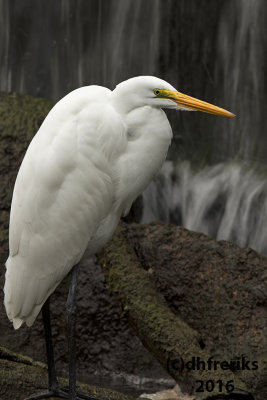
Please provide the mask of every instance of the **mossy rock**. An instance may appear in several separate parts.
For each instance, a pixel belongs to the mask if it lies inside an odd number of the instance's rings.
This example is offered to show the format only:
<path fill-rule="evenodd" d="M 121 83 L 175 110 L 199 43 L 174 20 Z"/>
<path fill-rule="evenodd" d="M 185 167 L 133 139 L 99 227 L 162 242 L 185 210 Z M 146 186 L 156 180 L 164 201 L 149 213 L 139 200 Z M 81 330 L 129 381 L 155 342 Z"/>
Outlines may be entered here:
<path fill-rule="evenodd" d="M 0 347 L 0 400 L 21 400 L 34 394 L 45 392 L 47 389 L 48 382 L 47 377 L 47 369 L 45 364 L 35 361 L 28 357 L 12 352 L 4 347 Z M 127 395 L 108 389 L 97 386 L 89 385 L 78 382 L 78 390 L 82 393 L 93 396 L 102 400 L 133 400 L 133 398 Z M 60 387 L 68 386 L 68 380 L 63 378 L 59 378 Z"/>
<path fill-rule="evenodd" d="M 16 176 L 23 157 L 30 141 L 38 129 L 53 105 L 53 103 L 47 100 L 25 95 L 14 93 L 0 93 L 0 157 L 1 161 L 0 166 L 0 184 L 1 188 L 0 195 L 0 224 L 6 220 L 7 216 L 5 212 L 9 210 L 11 201 L 13 188 Z M 3 228 L 7 229 L 7 223 Z"/>

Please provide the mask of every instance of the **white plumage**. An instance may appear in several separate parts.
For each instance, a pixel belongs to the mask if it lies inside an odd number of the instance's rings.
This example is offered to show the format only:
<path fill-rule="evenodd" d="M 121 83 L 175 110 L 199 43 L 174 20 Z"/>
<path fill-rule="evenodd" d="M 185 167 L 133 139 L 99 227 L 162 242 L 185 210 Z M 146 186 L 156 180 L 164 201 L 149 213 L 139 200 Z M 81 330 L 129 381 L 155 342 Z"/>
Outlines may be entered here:
<path fill-rule="evenodd" d="M 165 159 L 172 135 L 170 126 L 162 107 L 199 109 L 195 104 L 187 103 L 182 99 L 192 99 L 175 91 L 173 87 L 166 82 L 154 77 L 137 77 L 119 84 L 114 91 L 98 86 L 83 87 L 72 92 L 58 102 L 50 112 L 30 144 L 19 171 L 14 189 L 10 219 L 10 254 L 6 263 L 5 304 L 7 315 L 17 330 L 23 322 L 31 326 L 45 301 L 86 251 L 90 254 L 96 253 L 111 237 L 121 216 L 127 214 L 133 201 L 145 188 L 160 168 Z M 215 114 L 222 109 L 216 108 Z"/>

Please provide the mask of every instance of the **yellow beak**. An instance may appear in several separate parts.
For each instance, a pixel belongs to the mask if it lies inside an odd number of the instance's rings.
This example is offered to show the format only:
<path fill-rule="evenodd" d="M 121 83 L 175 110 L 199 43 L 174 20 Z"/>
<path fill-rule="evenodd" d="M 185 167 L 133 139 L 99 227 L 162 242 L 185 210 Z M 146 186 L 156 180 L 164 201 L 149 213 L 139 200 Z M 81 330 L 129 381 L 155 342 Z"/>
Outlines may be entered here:
<path fill-rule="evenodd" d="M 162 90 L 162 97 L 164 97 L 168 98 L 176 103 L 180 106 L 186 108 L 207 113 L 219 115 L 234 118 L 235 116 L 234 114 L 224 109 L 203 101 L 176 91 Z"/>

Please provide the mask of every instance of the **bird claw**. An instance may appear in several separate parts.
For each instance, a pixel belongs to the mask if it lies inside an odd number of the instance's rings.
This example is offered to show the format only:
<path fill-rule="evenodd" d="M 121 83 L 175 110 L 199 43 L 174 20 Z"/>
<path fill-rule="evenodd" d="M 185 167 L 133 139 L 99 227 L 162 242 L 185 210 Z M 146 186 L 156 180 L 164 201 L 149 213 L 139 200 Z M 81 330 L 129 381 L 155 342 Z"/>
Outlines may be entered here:
<path fill-rule="evenodd" d="M 79 393 L 76 394 L 75 398 L 70 397 L 69 390 L 68 388 L 57 388 L 59 389 L 52 390 L 48 392 L 39 394 L 40 395 L 34 395 L 30 397 L 25 398 L 24 400 L 37 400 L 53 398 L 59 398 L 71 400 L 101 400 L 94 396 L 91 396 Z"/>
<path fill-rule="evenodd" d="M 34 395 L 26 398 L 23 400 L 37 400 L 53 398 L 55 397 L 68 399 L 68 394 L 63 392 L 63 390 L 61 393 L 61 390 L 55 390 L 51 391 Z"/>

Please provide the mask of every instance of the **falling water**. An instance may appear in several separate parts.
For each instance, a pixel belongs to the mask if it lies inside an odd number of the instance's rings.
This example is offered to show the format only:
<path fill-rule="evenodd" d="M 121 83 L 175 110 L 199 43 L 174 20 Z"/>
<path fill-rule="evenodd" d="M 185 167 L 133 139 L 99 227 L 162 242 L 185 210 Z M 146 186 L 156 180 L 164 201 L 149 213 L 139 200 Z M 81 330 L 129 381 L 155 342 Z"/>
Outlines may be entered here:
<path fill-rule="evenodd" d="M 263 139 L 266 128 L 266 111 L 265 111 L 267 83 L 266 74 L 266 65 L 267 59 L 265 50 L 267 46 L 267 3 L 263 0 L 254 1 L 234 1 L 226 4 L 221 14 L 218 32 L 217 52 L 218 62 L 216 66 L 217 80 L 221 79 L 223 97 L 231 109 L 235 110 L 238 117 L 235 124 L 228 124 L 225 131 L 227 138 L 224 145 L 238 151 L 244 160 L 252 160 L 256 159 L 266 164 L 267 141 Z M 232 156 L 236 155 L 232 151 Z"/>
<path fill-rule="evenodd" d="M 49 98 L 57 101 L 66 93 L 82 85 L 95 84 L 103 85 L 113 88 L 120 81 L 139 74 L 156 74 L 159 70 L 155 68 L 159 54 L 159 33 L 160 11 L 162 7 L 160 0 L 149 0 L 145 3 L 141 0 L 112 0 L 108 1 L 98 0 L 79 0 L 75 2 L 70 0 L 60 0 L 56 2 L 49 2 L 30 0 L 21 1 L 17 0 L 0 0 L 0 17 L 2 22 L 0 27 L 1 75 L 0 90 L 6 91 L 13 90 Z M 12 78 L 7 79 L 10 73 Z"/>
<path fill-rule="evenodd" d="M 164 78 L 182 91 L 229 109 L 237 114 L 236 121 L 197 113 L 168 113 L 174 133 L 174 140 L 167 162 L 158 178 L 150 186 L 144 194 L 145 202 L 143 220 L 161 219 L 167 222 L 181 223 L 189 229 L 205 232 L 218 238 L 232 240 L 243 246 L 251 246 L 267 255 L 265 243 L 266 193 L 265 175 L 262 171 L 266 168 L 267 139 L 264 134 L 267 123 L 267 114 L 265 110 L 267 88 L 266 69 L 267 25 L 267 4 L 265 0 L 249 1 L 227 0 L 223 2 L 186 0 L 86 0 L 49 2 L 30 0 L 0 0 L 0 91 L 16 91 L 57 100 L 76 87 L 93 83 L 113 88 L 118 82 L 132 76 L 152 74 Z"/>
<path fill-rule="evenodd" d="M 230 108 L 237 113 L 236 124 L 224 123 L 223 134 L 227 139 L 218 141 L 217 145 L 223 162 L 196 168 L 191 167 L 190 162 L 170 163 L 166 164 L 158 177 L 150 186 L 145 193 L 143 221 L 147 222 L 158 219 L 183 225 L 189 229 L 202 232 L 217 238 L 234 241 L 243 247 L 252 247 L 267 256 L 267 195 L 266 166 L 267 142 L 264 134 L 266 130 L 266 113 L 263 108 L 266 102 L 267 81 L 266 76 L 266 54 L 261 50 L 267 46 L 266 27 L 267 6 L 263 0 L 255 2 L 235 1 L 225 3 L 220 16 L 220 22 L 218 27 L 216 77 L 221 84 L 222 99 L 227 99 Z"/>
<path fill-rule="evenodd" d="M 243 247 L 251 247 L 263 254 L 267 254 L 267 185 L 266 176 L 262 176 L 240 164 L 223 163 L 209 166 L 197 171 L 193 170 L 189 162 L 182 162 L 175 167 L 172 162 L 167 162 L 159 175 L 144 193 L 144 204 L 143 223 L 158 219 L 173 223 L 181 224 L 189 229 L 202 232 L 222 240 L 229 240 L 237 243 Z"/>
<path fill-rule="evenodd" d="M 11 91 L 11 75 L 12 71 L 9 67 L 9 54 L 8 50 L 10 46 L 10 37 L 9 33 L 10 29 L 9 22 L 9 10 L 7 4 L 3 2 L 0 2 L 0 36 L 1 40 L 0 53 L 1 66 L 0 71 L 0 79 L 2 90 Z"/>

